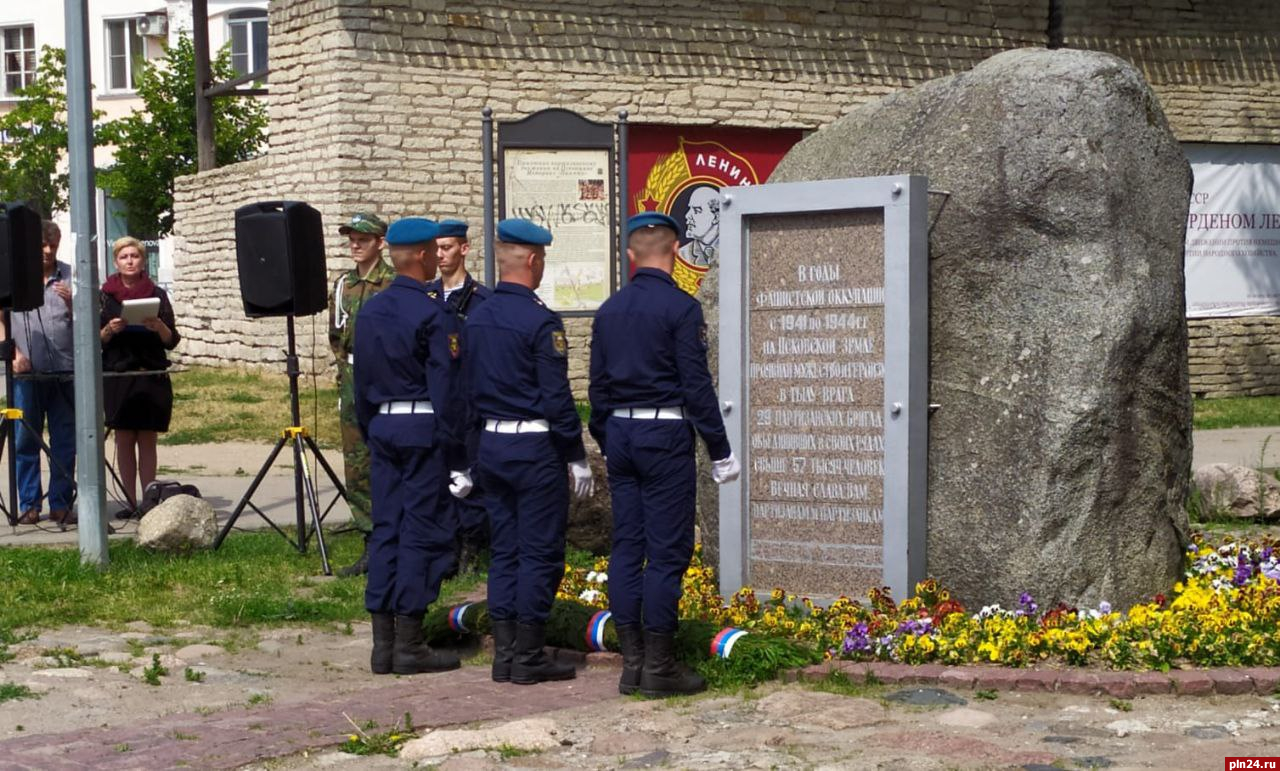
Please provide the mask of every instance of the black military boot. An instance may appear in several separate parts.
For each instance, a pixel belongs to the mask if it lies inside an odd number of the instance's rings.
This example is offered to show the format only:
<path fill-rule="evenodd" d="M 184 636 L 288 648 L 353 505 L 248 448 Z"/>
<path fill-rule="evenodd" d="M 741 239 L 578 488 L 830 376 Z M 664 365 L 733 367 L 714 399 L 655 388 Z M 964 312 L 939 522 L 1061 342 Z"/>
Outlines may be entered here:
<path fill-rule="evenodd" d="M 513 662 L 511 668 L 510 681 L 517 684 L 533 684 L 546 681 L 566 680 L 576 678 L 576 669 L 570 664 L 559 664 L 552 661 L 543 650 L 545 642 L 545 626 L 540 624 L 518 624 L 517 628 Z"/>
<path fill-rule="evenodd" d="M 374 674 L 387 674 L 392 672 L 393 652 L 395 641 L 395 615 L 388 613 L 372 613 L 373 648 L 371 658 L 371 669 Z"/>
<path fill-rule="evenodd" d="M 397 674 L 412 674 L 445 671 L 460 668 L 460 659 L 453 653 L 432 650 L 425 642 L 422 625 L 423 619 L 421 615 L 414 616 L 396 615 L 395 621 L 394 646 L 392 660 L 392 671 Z"/>
<path fill-rule="evenodd" d="M 517 634 L 517 622 L 513 620 L 494 620 L 490 623 L 494 645 L 494 659 L 492 667 L 492 679 L 496 682 L 509 682 L 511 678 L 511 671 Z"/>
<path fill-rule="evenodd" d="M 619 692 L 624 695 L 629 695 L 639 690 L 641 675 L 645 661 L 645 648 L 643 631 L 640 625 L 636 624 L 615 626 L 615 630 L 620 644 L 623 660 L 623 666 L 619 684 Z"/>
<path fill-rule="evenodd" d="M 664 697 L 699 693 L 706 689 L 706 682 L 701 676 L 676 660 L 674 650 L 675 634 L 650 632 L 646 630 L 644 634 L 644 664 L 639 683 L 639 690 L 643 695 L 653 697 Z"/>
<path fill-rule="evenodd" d="M 338 577 L 354 577 L 367 574 L 368 570 L 369 556 L 369 536 L 367 533 L 364 538 L 364 545 L 362 553 L 358 559 L 352 564 L 338 570 Z"/>

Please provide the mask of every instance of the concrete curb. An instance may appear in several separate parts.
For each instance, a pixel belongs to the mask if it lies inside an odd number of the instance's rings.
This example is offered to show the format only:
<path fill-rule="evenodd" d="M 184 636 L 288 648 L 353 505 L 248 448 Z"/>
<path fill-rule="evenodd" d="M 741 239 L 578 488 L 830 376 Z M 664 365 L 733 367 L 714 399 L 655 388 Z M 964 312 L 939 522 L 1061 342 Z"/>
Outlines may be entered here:
<path fill-rule="evenodd" d="M 1160 672 L 1124 672 L 1083 669 L 1046 670 L 982 666 L 909 665 L 885 662 L 830 661 L 784 672 L 781 679 L 786 682 L 821 680 L 832 673 L 841 673 L 856 683 L 870 679 L 889 685 L 924 685 L 979 690 L 1050 692 L 1084 695 L 1104 695 L 1126 699 L 1142 695 L 1168 694 L 1186 696 L 1257 694 L 1267 696 L 1280 692 L 1280 667 L 1219 668 Z"/>

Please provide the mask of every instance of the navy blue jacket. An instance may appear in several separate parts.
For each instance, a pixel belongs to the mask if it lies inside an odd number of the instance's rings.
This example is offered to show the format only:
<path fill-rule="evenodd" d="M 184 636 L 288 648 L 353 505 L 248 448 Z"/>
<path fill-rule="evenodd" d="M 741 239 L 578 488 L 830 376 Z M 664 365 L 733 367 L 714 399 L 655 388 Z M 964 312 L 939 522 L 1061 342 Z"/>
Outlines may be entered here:
<path fill-rule="evenodd" d="M 491 296 L 471 312 L 466 321 L 464 343 L 469 353 L 464 363 L 465 378 L 474 416 L 479 420 L 490 419 L 548 420 L 553 443 L 568 462 L 585 458 L 580 422 L 568 381 L 568 348 L 561 319 L 541 301 L 532 290 L 514 283 L 500 282 Z"/>
<path fill-rule="evenodd" d="M 459 398 L 459 373 L 461 346 L 456 319 L 443 302 L 428 295 L 426 284 L 405 276 L 397 276 L 387 288 L 365 302 L 358 314 L 354 348 L 354 383 L 356 416 L 362 434 L 367 440 L 369 425 L 381 404 L 391 401 L 431 400 L 434 407 L 435 436 L 420 437 L 431 446 L 440 445 L 452 470 L 465 467 L 457 423 L 465 408 Z M 406 437 L 406 446 L 414 446 L 412 437 Z"/>
<path fill-rule="evenodd" d="M 447 299 L 445 297 L 442 278 L 437 278 L 427 284 L 428 290 L 436 292 L 438 296 L 446 302 L 462 322 L 481 304 L 492 295 L 492 290 L 483 284 L 477 281 L 468 273 L 462 286 L 450 293 Z"/>
<path fill-rule="evenodd" d="M 596 311 L 592 333 L 589 396 L 591 407 L 590 431 L 604 453 L 606 447 L 605 424 L 612 409 L 627 407 L 684 407 L 687 417 L 706 443 L 712 460 L 721 460 L 731 453 L 707 361 L 706 328 L 700 302 L 677 286 L 669 274 L 657 269 L 638 268 L 631 282 L 609 299 Z"/>

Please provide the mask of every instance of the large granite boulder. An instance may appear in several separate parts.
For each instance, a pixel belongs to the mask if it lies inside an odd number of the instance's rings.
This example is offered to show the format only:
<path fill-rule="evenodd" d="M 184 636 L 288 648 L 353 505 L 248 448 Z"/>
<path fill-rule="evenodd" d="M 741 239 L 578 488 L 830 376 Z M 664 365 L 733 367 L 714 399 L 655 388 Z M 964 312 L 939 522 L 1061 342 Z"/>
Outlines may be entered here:
<path fill-rule="evenodd" d="M 926 175 L 930 182 L 930 322 L 931 401 L 942 405 L 930 422 L 928 570 L 968 604 L 1012 603 L 1027 590 L 1041 603 L 1128 604 L 1168 589 L 1178 577 L 1187 524 L 1184 505 L 1190 471 L 1191 417 L 1184 310 L 1183 243 L 1191 180 L 1189 167 L 1152 91 L 1131 65 L 1111 55 L 1084 51 L 1027 49 L 1002 53 L 961 74 L 926 83 L 865 105 L 801 142 L 784 159 L 769 182 L 902 174 Z"/>

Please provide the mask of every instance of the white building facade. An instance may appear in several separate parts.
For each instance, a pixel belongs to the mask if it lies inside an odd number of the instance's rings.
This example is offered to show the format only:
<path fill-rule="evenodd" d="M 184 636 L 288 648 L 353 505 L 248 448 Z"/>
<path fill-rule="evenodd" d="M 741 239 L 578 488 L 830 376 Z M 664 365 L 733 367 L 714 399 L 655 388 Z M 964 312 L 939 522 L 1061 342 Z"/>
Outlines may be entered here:
<path fill-rule="evenodd" d="M 105 122 L 144 108 L 135 91 L 136 80 L 144 62 L 162 57 L 164 45 L 175 43 L 179 36 L 192 34 L 192 0 L 88 0 L 90 78 L 93 85 L 92 108 L 102 111 Z M 42 47 L 66 48 L 66 29 L 63 3 L 55 0 L 0 1 L 0 114 L 16 105 L 15 90 L 30 83 L 35 76 Z M 267 0 L 208 0 L 210 51 L 214 55 L 225 46 L 231 47 L 232 63 L 241 75 L 265 69 L 268 61 Z M 127 232 L 121 205 L 99 190 L 97 204 L 100 274 L 108 273 L 109 244 Z M 173 259 L 170 239 L 147 242 L 152 276 L 165 286 L 171 283 Z M 112 163 L 112 147 L 97 147 L 94 164 L 102 169 Z M 65 232 L 69 230 L 69 212 L 60 212 L 54 217 Z"/>

